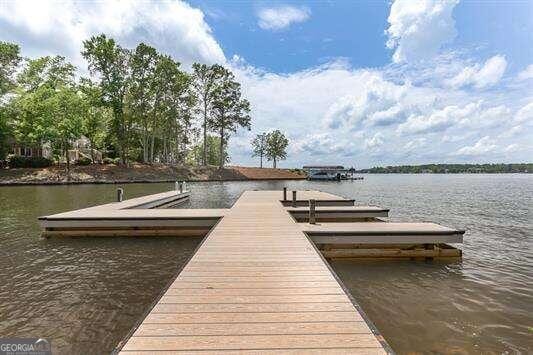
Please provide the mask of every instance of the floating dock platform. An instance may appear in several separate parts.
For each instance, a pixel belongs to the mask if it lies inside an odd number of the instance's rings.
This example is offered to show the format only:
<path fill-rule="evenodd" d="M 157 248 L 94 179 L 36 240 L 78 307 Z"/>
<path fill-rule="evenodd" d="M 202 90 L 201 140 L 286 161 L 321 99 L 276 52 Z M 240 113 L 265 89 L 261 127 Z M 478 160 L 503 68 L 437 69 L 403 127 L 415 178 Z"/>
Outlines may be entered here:
<path fill-rule="evenodd" d="M 203 354 L 293 354 L 326 353 L 385 354 L 393 351 L 342 284 L 323 257 L 383 257 L 380 250 L 389 256 L 417 257 L 450 256 L 441 250 L 457 250 L 443 243 L 461 243 L 463 232 L 430 223 L 389 223 L 379 219 L 388 215 L 388 210 L 375 207 L 356 207 L 352 201 L 320 191 L 297 191 L 299 200 L 289 201 L 283 200 L 281 191 L 245 191 L 230 209 L 153 209 L 152 199 L 168 203 L 188 197 L 177 192 L 171 192 L 41 218 L 45 236 L 119 235 L 186 235 L 191 231 L 207 234 L 195 254 L 125 339 L 118 346 L 114 352 L 124 354 L 172 353 Z M 316 209 L 302 206 L 310 200 L 318 200 Z"/>

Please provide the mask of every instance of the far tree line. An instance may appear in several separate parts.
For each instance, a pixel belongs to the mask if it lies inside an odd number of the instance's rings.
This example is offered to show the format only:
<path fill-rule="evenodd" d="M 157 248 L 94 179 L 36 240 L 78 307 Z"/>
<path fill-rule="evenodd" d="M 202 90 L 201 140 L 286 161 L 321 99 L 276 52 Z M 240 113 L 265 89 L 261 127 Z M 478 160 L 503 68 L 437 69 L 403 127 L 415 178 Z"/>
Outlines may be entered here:
<path fill-rule="evenodd" d="M 456 173 L 533 173 L 533 164 L 529 163 L 503 164 L 436 164 L 414 165 L 391 166 L 381 167 L 375 167 L 367 169 L 358 170 L 357 172 L 364 173 L 374 173 L 378 174 L 397 173 L 409 174 L 430 173 L 444 174 L 449 173 L 451 174 Z"/>
<path fill-rule="evenodd" d="M 88 61 L 91 78 L 80 77 L 76 67 L 61 56 L 47 56 L 35 59 L 22 59 L 18 45 L 0 41 L 0 161 L 7 156 L 9 139 L 14 139 L 22 144 L 35 146 L 50 143 L 56 160 L 65 160 L 69 164 L 68 152 L 73 142 L 83 136 L 89 140 L 91 148 L 103 152 L 118 163 L 127 164 L 133 161 L 147 163 L 210 165 L 224 166 L 229 160 L 227 149 L 230 138 L 239 128 L 251 130 L 250 103 L 242 95 L 240 84 L 230 70 L 218 64 L 210 65 L 195 63 L 190 73 L 182 70 L 179 62 L 143 42 L 133 49 L 123 48 L 112 39 L 103 34 L 84 41 L 82 55 Z M 273 166 L 286 157 L 287 140 L 280 131 L 257 135 L 265 141 L 256 149 L 256 137 L 253 147 L 262 161 L 263 157 L 273 161 Z"/>

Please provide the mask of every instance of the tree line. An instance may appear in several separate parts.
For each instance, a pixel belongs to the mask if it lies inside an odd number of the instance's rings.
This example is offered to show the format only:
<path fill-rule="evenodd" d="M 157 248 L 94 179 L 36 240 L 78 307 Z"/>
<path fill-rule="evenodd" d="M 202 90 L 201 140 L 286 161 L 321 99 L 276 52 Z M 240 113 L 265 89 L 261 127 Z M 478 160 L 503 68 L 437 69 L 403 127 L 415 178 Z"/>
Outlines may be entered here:
<path fill-rule="evenodd" d="M 61 56 L 47 56 L 35 59 L 22 59 L 18 45 L 0 41 L 0 160 L 5 158 L 10 137 L 23 144 L 36 146 L 49 142 L 56 160 L 65 159 L 68 167 L 68 152 L 73 142 L 82 136 L 86 137 L 91 147 L 124 164 L 133 161 L 148 163 L 215 165 L 222 167 L 229 161 L 227 148 L 230 137 L 240 128 L 251 129 L 250 102 L 243 97 L 240 84 L 230 70 L 218 64 L 210 65 L 195 63 L 190 73 L 182 70 L 179 62 L 142 42 L 133 49 L 124 48 L 102 33 L 83 42 L 82 56 L 86 59 L 91 78 L 80 77 L 76 67 Z M 257 135 L 262 137 L 258 143 L 254 140 L 254 155 L 267 158 L 276 166 L 277 161 L 286 157 L 287 139 L 280 131 Z"/>
<path fill-rule="evenodd" d="M 529 163 L 519 163 L 517 164 L 437 164 L 415 165 L 392 166 L 382 167 L 375 167 L 368 169 L 357 170 L 357 172 L 364 173 L 376 173 L 380 174 L 393 173 L 472 173 L 533 173 L 533 164 Z"/>

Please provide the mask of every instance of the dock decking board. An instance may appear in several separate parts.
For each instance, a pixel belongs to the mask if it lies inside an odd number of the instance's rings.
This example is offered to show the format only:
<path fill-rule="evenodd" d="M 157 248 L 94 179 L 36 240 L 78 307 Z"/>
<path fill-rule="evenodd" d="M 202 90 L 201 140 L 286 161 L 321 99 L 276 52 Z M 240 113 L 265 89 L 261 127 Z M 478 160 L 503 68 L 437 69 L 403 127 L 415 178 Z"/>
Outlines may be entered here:
<path fill-rule="evenodd" d="M 324 261 L 304 233 L 280 202 L 282 193 L 278 191 L 246 191 L 231 209 L 223 211 L 224 216 L 206 238 L 198 250 L 120 350 L 123 354 L 144 354 L 152 352 L 223 353 L 345 353 L 382 354 L 386 353 L 383 343 L 363 318 Z M 298 199 L 338 200 L 337 196 L 315 191 L 298 191 Z"/>

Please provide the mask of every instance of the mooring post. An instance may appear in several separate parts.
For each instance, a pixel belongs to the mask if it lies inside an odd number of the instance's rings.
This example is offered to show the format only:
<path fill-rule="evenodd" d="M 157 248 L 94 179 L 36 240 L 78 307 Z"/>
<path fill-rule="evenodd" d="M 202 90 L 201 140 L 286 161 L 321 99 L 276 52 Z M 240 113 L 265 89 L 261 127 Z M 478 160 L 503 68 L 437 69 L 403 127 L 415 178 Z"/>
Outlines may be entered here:
<path fill-rule="evenodd" d="M 297 207 L 296 200 L 296 196 L 297 192 L 298 191 L 294 190 L 292 192 L 292 207 Z"/>
<path fill-rule="evenodd" d="M 176 192 L 179 191 L 179 186 L 178 181 L 175 181 L 175 190 Z"/>
<path fill-rule="evenodd" d="M 123 201 L 123 197 L 124 191 L 122 188 L 118 188 L 117 191 L 117 202 L 121 202 Z"/>
<path fill-rule="evenodd" d="M 315 212 L 316 200 L 314 199 L 310 199 L 309 202 L 309 223 L 312 224 L 316 224 L 316 217 Z"/>
<path fill-rule="evenodd" d="M 283 187 L 283 201 L 287 201 L 287 188 L 285 187 Z"/>
<path fill-rule="evenodd" d="M 183 181 L 183 191 L 186 192 L 187 192 L 187 188 L 186 181 Z"/>
<path fill-rule="evenodd" d="M 183 182 L 179 182 L 179 192 L 180 194 L 183 193 Z"/>

